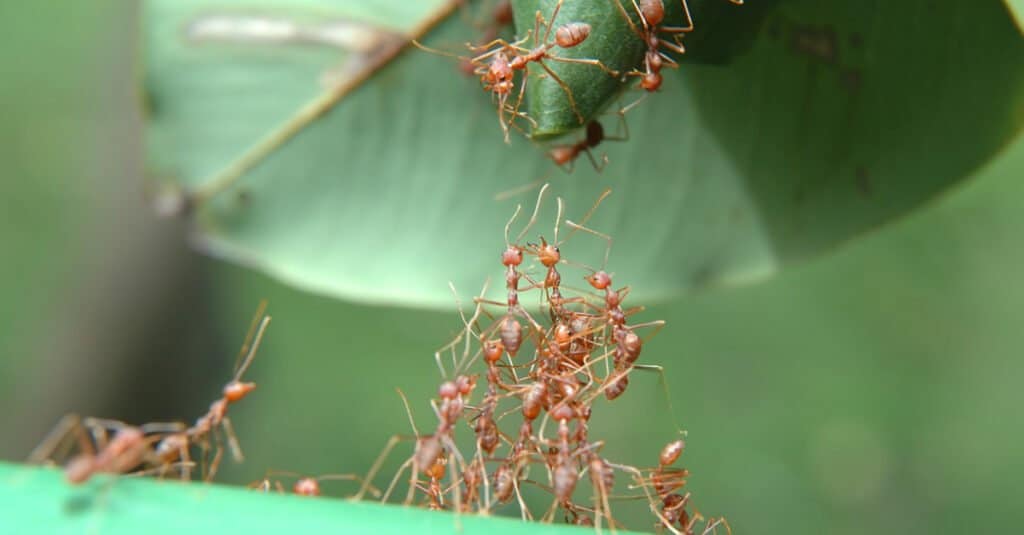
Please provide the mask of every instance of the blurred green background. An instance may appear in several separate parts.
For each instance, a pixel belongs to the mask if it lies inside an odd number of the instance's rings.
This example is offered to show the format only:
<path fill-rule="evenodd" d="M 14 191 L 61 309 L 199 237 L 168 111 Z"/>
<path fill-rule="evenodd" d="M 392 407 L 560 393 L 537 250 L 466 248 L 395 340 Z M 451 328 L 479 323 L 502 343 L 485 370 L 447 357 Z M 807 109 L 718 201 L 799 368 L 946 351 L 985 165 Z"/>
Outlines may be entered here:
<path fill-rule="evenodd" d="M 104 2 L 3 3 L 0 16 L 10 23 L 0 52 L 4 120 L 0 127 L 0 244 L 0 458 L 21 460 L 61 415 L 69 411 L 135 421 L 192 419 L 203 411 L 230 374 L 235 352 L 259 298 L 268 298 L 274 321 L 250 376 L 260 389 L 231 413 L 249 460 L 223 470 L 223 481 L 245 484 L 259 479 L 267 468 L 315 473 L 364 471 L 391 434 L 408 430 L 395 386 L 407 392 L 423 426 L 429 425 L 427 400 L 438 383 L 432 354 L 459 326 L 457 315 L 356 306 L 298 292 L 254 273 L 199 256 L 188 247 L 186 223 L 156 218 L 146 204 L 135 83 L 135 4 Z M 644 351 L 644 360 L 664 364 L 678 421 L 690 433 L 684 463 L 694 474 L 689 485 L 702 512 L 726 514 L 737 532 L 837 533 L 1007 531 L 1024 524 L 1018 483 L 1024 476 L 1024 431 L 1021 416 L 1024 334 L 1018 315 L 1024 307 L 1024 253 L 1019 232 L 1024 226 L 1024 143 L 1019 139 L 973 180 L 889 227 L 762 284 L 704 294 L 645 313 L 670 324 Z M 649 465 L 675 430 L 656 378 L 637 376 L 628 396 L 602 410 L 591 434 L 607 440 L 609 457 Z"/>

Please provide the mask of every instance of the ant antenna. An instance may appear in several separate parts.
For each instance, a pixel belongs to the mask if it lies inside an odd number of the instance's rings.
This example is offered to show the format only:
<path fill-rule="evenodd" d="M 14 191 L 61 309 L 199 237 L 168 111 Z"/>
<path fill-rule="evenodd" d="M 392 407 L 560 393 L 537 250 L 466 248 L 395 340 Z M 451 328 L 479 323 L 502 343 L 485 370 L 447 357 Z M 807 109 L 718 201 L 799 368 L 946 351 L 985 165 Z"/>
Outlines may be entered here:
<path fill-rule="evenodd" d="M 421 437 L 413 418 L 410 405 L 408 400 L 405 394 L 400 388 L 395 388 L 400 397 L 402 401 L 406 411 L 410 424 L 417 439 Z"/>
<path fill-rule="evenodd" d="M 506 246 L 511 246 L 511 242 L 509 241 L 510 229 L 511 226 L 518 216 L 521 211 L 522 207 L 520 204 L 517 204 L 516 208 L 512 216 L 506 224 L 504 236 L 505 236 Z"/>
<path fill-rule="evenodd" d="M 535 207 L 530 219 L 515 240 L 517 244 L 526 234 L 536 221 L 541 206 L 545 195 L 551 184 L 547 183 L 541 187 L 535 206 Z"/>
<path fill-rule="evenodd" d="M 250 323 L 250 325 L 245 338 L 237 356 L 233 369 L 237 370 L 243 357 L 248 351 L 258 324 L 261 318 L 264 316 L 267 305 L 267 299 L 261 299 L 258 305 L 255 313 Z"/>
<path fill-rule="evenodd" d="M 264 316 L 260 322 L 248 354 L 240 367 L 234 376 L 233 381 L 238 381 L 242 376 L 251 364 L 260 345 L 266 328 L 272 318 L 269 316 Z"/>
<path fill-rule="evenodd" d="M 559 244 L 558 235 L 564 209 L 564 202 L 562 198 L 558 196 L 557 201 L 557 206 L 556 219 L 554 229 L 554 238 L 553 243 L 557 246 Z"/>

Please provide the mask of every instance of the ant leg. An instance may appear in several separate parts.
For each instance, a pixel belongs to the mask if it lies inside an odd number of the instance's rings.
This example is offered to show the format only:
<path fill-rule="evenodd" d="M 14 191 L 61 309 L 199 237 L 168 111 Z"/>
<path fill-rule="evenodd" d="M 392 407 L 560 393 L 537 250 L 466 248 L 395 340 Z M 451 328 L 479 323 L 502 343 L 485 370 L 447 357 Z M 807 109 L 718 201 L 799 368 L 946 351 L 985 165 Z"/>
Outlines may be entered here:
<path fill-rule="evenodd" d="M 533 517 L 522 496 L 519 484 L 518 476 L 513 482 L 513 487 L 521 512 L 522 521 L 532 521 Z"/>
<path fill-rule="evenodd" d="M 194 462 L 181 460 L 170 464 L 140 470 L 124 475 L 129 476 L 137 477 L 162 473 L 168 466 L 177 467 L 183 471 L 194 467 Z"/>
<path fill-rule="evenodd" d="M 613 0 L 620 12 L 629 26 L 632 32 L 638 36 L 642 35 L 641 31 L 637 28 L 632 19 L 626 11 L 620 0 Z M 643 16 L 640 16 L 641 23 L 644 25 L 644 32 L 648 31 L 646 21 Z M 636 3 L 636 0 L 632 0 L 635 9 L 637 13 L 641 13 L 639 8 Z"/>
<path fill-rule="evenodd" d="M 366 476 L 362 477 L 362 484 L 359 491 L 351 498 L 355 501 L 361 500 L 363 496 L 367 491 L 373 488 L 372 481 L 388 456 L 393 448 L 398 444 L 405 441 L 416 440 L 416 437 L 405 435 L 395 435 L 390 437 L 385 447 L 374 462 Z M 375 493 L 371 490 L 371 494 L 375 494 L 378 498 L 380 495 L 379 491 Z M 386 496 L 383 501 L 386 501 Z"/>
<path fill-rule="evenodd" d="M 212 481 L 218 469 L 223 456 L 223 446 L 218 446 L 215 453 L 213 458 L 208 468 L 208 471 L 204 477 L 204 481 L 208 482 Z"/>
<path fill-rule="evenodd" d="M 245 357 L 240 366 L 236 366 L 236 370 L 231 382 L 239 381 L 253 361 L 262 341 L 266 329 L 271 319 L 270 316 L 263 315 L 258 324 L 254 323 L 250 330 L 256 328 L 255 334 L 252 340 L 251 345 L 245 353 Z"/>
<path fill-rule="evenodd" d="M 565 93 L 572 109 L 578 120 L 581 125 L 585 123 L 585 119 L 579 111 L 575 99 L 569 86 L 540 59 L 536 61 L 545 71 L 562 89 Z"/>
<path fill-rule="evenodd" d="M 623 129 L 623 134 L 619 135 L 618 132 L 615 137 L 607 137 L 604 139 L 612 139 L 618 141 L 624 141 L 629 139 L 630 135 L 628 129 L 628 124 L 625 119 L 625 115 L 635 107 L 647 99 L 651 92 L 644 91 L 641 96 L 631 103 L 621 109 L 615 114 L 620 116 L 619 126 Z"/>
<path fill-rule="evenodd" d="M 191 460 L 187 442 L 179 448 L 179 458 L 181 462 L 180 479 L 183 481 L 190 481 L 191 479 L 192 469 L 195 467 L 195 463 Z"/>
<path fill-rule="evenodd" d="M 170 434 L 179 433 L 184 431 L 188 428 L 183 422 L 159 422 L 157 423 L 147 423 L 138 427 L 145 434 Z"/>
<path fill-rule="evenodd" d="M 555 25 L 555 21 L 563 3 L 563 0 L 559 0 L 552 12 L 551 21 L 546 21 L 539 9 L 535 14 L 535 22 L 534 35 L 539 37 L 540 28 L 541 24 L 545 26 L 545 34 L 543 40 L 537 43 L 542 46 L 549 42 L 551 32 Z"/>
<path fill-rule="evenodd" d="M 43 440 L 29 454 L 27 462 L 33 464 L 40 464 L 45 462 L 53 456 L 68 437 L 74 435 L 78 441 L 83 453 L 94 455 L 95 451 L 78 415 L 71 413 L 63 416 Z"/>
<path fill-rule="evenodd" d="M 680 433 L 685 435 L 685 431 L 681 427 L 672 402 L 672 397 L 669 390 L 668 383 L 663 367 L 659 365 L 645 364 L 637 364 L 631 368 L 643 371 L 652 371 L 658 374 L 658 380 L 665 398 L 669 411 L 669 415 L 672 419 L 672 423 Z"/>
<path fill-rule="evenodd" d="M 515 243 L 518 243 L 528 232 L 537 221 L 539 211 L 545 195 L 550 185 L 546 184 L 542 186 L 538 195 L 534 210 L 530 218 L 527 223 L 515 239 Z M 519 213 L 518 207 L 512 219 Z M 507 231 L 506 233 L 506 242 L 507 240 Z M 508 222 L 511 224 L 512 220 Z"/>
<path fill-rule="evenodd" d="M 577 58 L 573 58 L 551 55 L 547 55 L 548 59 L 565 63 L 582 64 L 598 67 L 610 76 L 614 78 L 618 77 L 620 73 L 603 64 L 600 60 L 595 59 Z"/>
<path fill-rule="evenodd" d="M 515 106 L 510 108 L 511 114 L 508 124 L 503 126 L 506 133 L 505 141 L 509 144 L 508 135 L 508 128 L 512 127 L 516 127 L 515 122 L 516 119 L 521 116 L 525 117 L 536 127 L 536 122 L 528 115 L 519 111 L 524 98 L 526 88 L 528 79 L 528 76 L 521 76 L 520 88 L 516 100 Z"/>
<path fill-rule="evenodd" d="M 607 244 L 601 269 L 605 269 L 606 268 L 613 242 L 613 238 L 609 235 L 600 232 L 583 226 L 586 223 L 578 224 L 571 221 L 567 220 L 565 225 L 569 226 L 575 230 L 586 232 L 605 240 Z"/>
<path fill-rule="evenodd" d="M 381 500 L 382 503 L 386 503 L 394 489 L 400 477 L 404 470 L 414 464 L 414 458 L 411 457 L 401 465 L 395 475 L 384 494 L 382 495 Z M 416 470 L 414 465 L 413 468 L 413 472 L 415 475 Z M 359 495 L 353 499 L 360 499 Z"/>
<path fill-rule="evenodd" d="M 364 477 L 354 474 L 327 474 L 318 476 L 314 479 L 318 481 L 352 481 L 357 482 L 361 485 L 365 483 Z M 381 495 L 381 491 L 372 485 L 369 485 L 368 489 L 371 495 L 378 499 Z"/>
<path fill-rule="evenodd" d="M 600 173 L 609 162 L 607 155 L 605 154 L 602 155 L 601 163 L 599 165 L 592 152 L 588 147 L 585 152 L 596 172 Z"/>
<path fill-rule="evenodd" d="M 694 31 L 694 25 L 687 0 L 681 0 L 686 22 L 686 26 L 676 27 L 671 27 L 661 26 L 660 31 L 667 33 L 686 33 Z M 743 0 L 728 0 L 734 3 L 742 3 Z"/>
<path fill-rule="evenodd" d="M 496 108 L 498 119 L 503 132 L 503 139 L 506 144 L 510 144 L 509 129 L 509 124 L 506 123 L 505 118 L 505 111 L 507 99 L 507 94 L 502 93 L 498 98 L 498 104 Z"/>
<path fill-rule="evenodd" d="M 230 449 L 234 460 L 239 463 L 244 461 L 244 456 L 241 450 L 240 445 L 229 418 L 226 415 L 222 420 L 222 426 Z"/>
<path fill-rule="evenodd" d="M 239 369 L 239 364 L 243 358 L 249 351 L 253 338 L 261 319 L 265 315 L 265 311 L 267 306 L 267 301 L 263 298 L 259 303 L 252 319 L 248 330 L 238 354 L 233 369 Z"/>
<path fill-rule="evenodd" d="M 521 45 L 526 43 L 530 36 L 529 33 L 524 38 L 510 43 L 506 40 L 501 38 L 497 38 L 487 43 L 476 45 L 470 43 L 466 43 L 467 48 L 473 52 L 484 50 L 490 51 L 473 58 L 474 62 L 485 59 L 495 54 L 500 51 L 507 49 L 522 50 Z M 498 49 L 490 50 L 494 45 L 500 45 Z"/>

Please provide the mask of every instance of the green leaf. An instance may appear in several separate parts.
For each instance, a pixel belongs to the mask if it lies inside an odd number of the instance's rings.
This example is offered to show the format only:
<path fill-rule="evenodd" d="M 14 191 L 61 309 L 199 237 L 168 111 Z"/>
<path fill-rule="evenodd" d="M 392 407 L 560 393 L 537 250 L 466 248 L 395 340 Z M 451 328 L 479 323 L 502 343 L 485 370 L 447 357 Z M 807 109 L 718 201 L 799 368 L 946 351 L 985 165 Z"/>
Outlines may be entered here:
<path fill-rule="evenodd" d="M 519 0 L 513 2 L 517 35 L 526 42 L 518 46 L 529 49 L 553 42 L 555 29 L 572 22 L 589 24 L 590 34 L 581 44 L 568 48 L 554 47 L 549 54 L 554 58 L 530 64 L 526 95 L 528 112 L 533 121 L 530 125 L 530 138 L 543 141 L 556 138 L 578 129 L 610 105 L 627 86 L 635 86 L 640 78 L 636 76 L 616 76 L 595 65 L 564 61 L 558 58 L 592 61 L 598 59 L 604 67 L 618 73 L 641 72 L 647 45 L 641 38 L 643 24 L 633 3 L 628 0 L 614 0 L 606 2 L 566 2 L 562 0 Z M 725 0 L 690 0 L 686 11 L 683 2 L 676 0 L 666 3 L 663 28 L 693 27 L 685 36 L 686 56 L 680 56 L 664 46 L 660 50 L 679 61 L 692 61 L 708 63 L 724 63 L 753 42 L 758 24 L 776 0 L 761 0 L 751 6 L 740 6 Z M 669 44 L 674 42 L 670 34 L 660 34 Z"/>
<path fill-rule="evenodd" d="M 1016 21 L 1019 29 L 1024 33 L 1024 0 L 1005 0 L 1006 5 L 1009 10 Z"/>
<path fill-rule="evenodd" d="M 209 252 L 251 265 L 302 288 L 359 301 L 425 307 L 450 307 L 449 280 L 468 295 L 489 275 L 499 276 L 503 228 L 515 203 L 494 203 L 493 195 L 544 178 L 553 181 L 552 193 L 566 198 L 569 218 L 579 218 L 606 185 L 614 190 L 590 225 L 616 238 L 609 269 L 634 289 L 631 300 L 658 301 L 707 285 L 745 281 L 771 274 L 787 263 L 813 255 L 913 209 L 971 173 L 1020 132 L 1024 107 L 1024 45 L 1001 0 L 987 0 L 940 10 L 892 2 L 790 0 L 769 14 L 748 51 L 724 66 L 686 65 L 668 76 L 661 90 L 628 114 L 630 141 L 600 145 L 594 156 L 608 155 L 610 164 L 598 175 L 583 156 L 571 177 L 554 168 L 540 148 L 521 139 L 503 145 L 493 103 L 476 81 L 461 74 L 454 59 L 411 49 L 376 71 L 366 55 L 309 40 L 256 41 L 234 37 L 200 40 L 186 31 L 211 13 L 229 19 L 256 15 L 308 25 L 380 23 L 384 8 L 418 3 L 379 0 L 355 14 L 349 3 L 264 1 L 204 2 L 150 0 L 144 18 L 149 163 L 207 201 L 196 206 L 198 240 Z M 423 40 L 430 46 L 466 55 L 463 43 L 478 36 L 458 13 L 443 22 Z M 579 233 L 562 250 L 568 259 L 599 265 L 604 243 Z M 328 91 L 320 85 L 324 71 L 356 62 L 370 67 L 366 81 L 348 71 L 347 84 Z M 413 37 L 446 12 L 434 2 L 417 23 L 412 16 L 391 22 Z M 527 236 L 552 235 L 553 202 L 547 202 L 543 220 Z M 532 206 L 534 194 L 523 194 L 515 200 Z M 606 130 L 615 130 L 616 116 L 605 118 Z"/>
<path fill-rule="evenodd" d="M 5 504 L 4 524 L 8 529 L 18 526 L 40 533 L 131 533 L 150 532 L 173 533 L 213 532 L 230 533 L 458 533 L 460 528 L 466 532 L 486 532 L 494 534 L 541 533 L 586 533 L 575 526 L 528 523 L 501 517 L 462 516 L 416 508 L 323 498 L 307 498 L 218 485 L 132 477 L 98 476 L 87 484 L 76 486 L 68 484 L 59 470 L 0 463 L 0 497 Z"/>

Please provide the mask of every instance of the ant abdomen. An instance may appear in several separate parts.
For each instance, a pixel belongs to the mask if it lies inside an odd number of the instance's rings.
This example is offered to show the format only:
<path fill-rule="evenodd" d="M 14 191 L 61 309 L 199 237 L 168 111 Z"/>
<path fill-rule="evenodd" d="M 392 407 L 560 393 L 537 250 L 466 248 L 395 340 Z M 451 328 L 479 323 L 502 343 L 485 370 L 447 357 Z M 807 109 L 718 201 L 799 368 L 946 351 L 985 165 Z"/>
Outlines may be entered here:
<path fill-rule="evenodd" d="M 558 46 L 562 48 L 570 48 L 578 45 L 587 39 L 591 31 L 591 25 L 581 22 L 572 22 L 561 26 L 555 31 L 555 39 Z"/>

